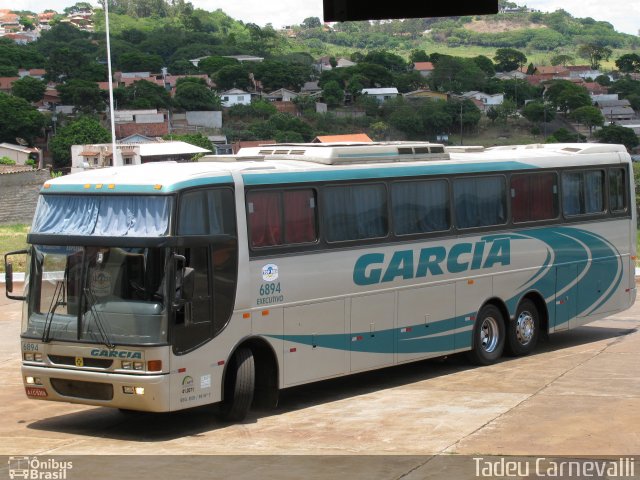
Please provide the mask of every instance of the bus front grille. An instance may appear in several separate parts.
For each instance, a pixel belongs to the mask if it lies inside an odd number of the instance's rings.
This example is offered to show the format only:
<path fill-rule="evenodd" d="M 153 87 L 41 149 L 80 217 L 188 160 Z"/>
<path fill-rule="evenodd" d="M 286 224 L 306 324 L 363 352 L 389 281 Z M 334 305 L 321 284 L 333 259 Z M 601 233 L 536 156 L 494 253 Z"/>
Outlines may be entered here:
<path fill-rule="evenodd" d="M 111 384 L 64 379 L 51 378 L 50 381 L 52 386 L 57 393 L 64 396 L 72 397 L 95 400 L 112 400 L 113 396 L 113 387 Z"/>
<path fill-rule="evenodd" d="M 113 360 L 105 359 L 100 359 L 88 357 L 83 357 L 83 366 L 86 367 L 107 369 L 111 367 L 113 363 Z M 65 365 L 76 366 L 76 357 L 71 356 L 53 355 L 48 355 L 50 361 L 55 364 L 61 365 Z"/>

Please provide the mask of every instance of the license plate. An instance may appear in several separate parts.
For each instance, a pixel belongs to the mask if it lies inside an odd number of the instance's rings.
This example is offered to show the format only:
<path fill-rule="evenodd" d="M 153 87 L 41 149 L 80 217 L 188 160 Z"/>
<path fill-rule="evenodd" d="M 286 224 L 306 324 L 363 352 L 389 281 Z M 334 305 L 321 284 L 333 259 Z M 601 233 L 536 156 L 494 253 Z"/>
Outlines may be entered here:
<path fill-rule="evenodd" d="M 32 397 L 37 397 L 41 398 L 46 397 L 48 396 L 47 392 L 45 388 L 37 387 L 25 387 L 27 396 Z"/>

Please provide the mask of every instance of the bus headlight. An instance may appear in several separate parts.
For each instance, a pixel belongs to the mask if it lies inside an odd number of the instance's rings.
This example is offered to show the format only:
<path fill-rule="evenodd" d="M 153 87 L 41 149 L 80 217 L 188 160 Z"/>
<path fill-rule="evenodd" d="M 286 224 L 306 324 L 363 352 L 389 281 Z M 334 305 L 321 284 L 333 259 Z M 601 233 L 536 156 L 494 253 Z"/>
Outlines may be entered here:
<path fill-rule="evenodd" d="M 121 363 L 122 369 L 132 369 L 132 362 L 130 361 L 122 361 Z"/>
<path fill-rule="evenodd" d="M 25 378 L 25 383 L 29 385 L 42 385 L 42 382 L 40 378 L 38 377 L 34 377 L 28 376 L 26 377 Z"/>
<path fill-rule="evenodd" d="M 43 357 L 41 353 L 27 352 L 23 352 L 23 357 L 24 361 L 39 362 L 43 362 Z"/>
<path fill-rule="evenodd" d="M 128 386 L 123 386 L 123 393 L 128 394 L 144 395 L 144 391 L 145 391 L 144 387 Z"/>

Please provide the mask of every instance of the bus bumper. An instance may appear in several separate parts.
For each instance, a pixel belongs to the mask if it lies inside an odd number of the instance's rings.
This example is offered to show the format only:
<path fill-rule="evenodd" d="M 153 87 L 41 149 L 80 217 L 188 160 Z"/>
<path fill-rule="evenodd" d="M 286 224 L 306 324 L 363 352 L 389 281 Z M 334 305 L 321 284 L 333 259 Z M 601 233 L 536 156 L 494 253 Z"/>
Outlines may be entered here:
<path fill-rule="evenodd" d="M 152 412 L 165 412 L 170 411 L 170 374 L 146 375 L 128 375 L 88 371 L 75 371 L 64 369 L 26 365 L 21 368 L 26 395 L 32 399 L 47 400 Z"/>

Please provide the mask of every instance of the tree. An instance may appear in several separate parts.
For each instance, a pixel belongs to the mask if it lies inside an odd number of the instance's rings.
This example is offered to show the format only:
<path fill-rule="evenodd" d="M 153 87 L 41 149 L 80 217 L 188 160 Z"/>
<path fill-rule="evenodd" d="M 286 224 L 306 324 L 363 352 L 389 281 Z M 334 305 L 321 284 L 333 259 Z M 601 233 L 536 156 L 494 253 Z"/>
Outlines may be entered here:
<path fill-rule="evenodd" d="M 20 97 L 30 102 L 36 102 L 42 99 L 46 90 L 46 85 L 43 81 L 27 76 L 13 82 L 11 90 L 13 95 Z"/>
<path fill-rule="evenodd" d="M 239 66 L 240 62 L 234 58 L 228 58 L 220 56 L 210 56 L 203 59 L 198 63 L 198 67 L 201 71 L 211 75 L 219 71 L 224 67 L 229 66 Z"/>
<path fill-rule="evenodd" d="M 71 145 L 77 145 L 107 143 L 112 140 L 109 132 L 101 126 L 99 122 L 95 119 L 90 117 L 82 117 L 74 121 L 59 129 L 57 133 L 51 141 L 50 147 L 53 157 L 53 166 L 59 169 L 71 167 Z"/>
<path fill-rule="evenodd" d="M 302 25 L 305 29 L 319 28 L 323 25 L 318 17 L 308 17 L 303 20 Z"/>
<path fill-rule="evenodd" d="M 584 137 L 577 133 L 570 132 L 570 131 L 564 128 L 558 128 L 552 135 L 547 138 L 547 143 L 554 143 L 558 142 L 563 143 L 572 143 L 584 141 L 585 139 Z"/>
<path fill-rule="evenodd" d="M 552 56 L 550 60 L 551 65 L 554 66 L 561 65 L 566 66 L 569 64 L 573 63 L 574 59 L 571 55 L 565 54 L 559 54 Z"/>
<path fill-rule="evenodd" d="M 60 94 L 60 98 L 63 104 L 68 105 L 73 105 L 76 110 L 86 113 L 91 113 L 104 110 L 105 104 L 101 91 L 96 83 L 79 79 L 73 79 L 56 87 Z"/>
<path fill-rule="evenodd" d="M 584 125 L 589 127 L 589 134 L 591 137 L 592 131 L 593 126 L 602 126 L 604 123 L 604 118 L 599 108 L 591 106 L 584 106 L 576 109 L 571 112 L 570 117 L 573 121 Z"/>
<path fill-rule="evenodd" d="M 174 101 L 176 106 L 187 111 L 202 111 L 221 110 L 222 106 L 220 97 L 217 95 L 204 84 L 198 81 L 185 81 L 181 78 L 177 83 Z"/>
<path fill-rule="evenodd" d="M 31 144 L 41 132 L 45 124 L 45 117 L 34 107 L 28 102 L 22 98 L 13 96 L 0 92 L 0 142 L 5 142 L 16 143 L 16 137 L 26 138 Z"/>
<path fill-rule="evenodd" d="M 144 109 L 155 108 L 168 108 L 171 104 L 171 98 L 169 92 L 163 87 L 154 83 L 142 79 L 136 81 L 132 84 L 124 88 L 119 96 L 119 107 L 124 108 Z"/>
<path fill-rule="evenodd" d="M 331 107 L 336 107 L 343 104 L 344 98 L 344 93 L 337 81 L 331 81 L 326 83 L 323 87 L 323 98 L 327 105 Z"/>
<path fill-rule="evenodd" d="M 531 122 L 548 122 L 552 121 L 555 117 L 555 110 L 548 104 L 536 101 L 527 103 L 522 111 L 524 117 Z"/>
<path fill-rule="evenodd" d="M 164 62 L 161 56 L 136 51 L 122 54 L 119 58 L 119 66 L 123 71 L 132 72 L 149 72 L 156 73 L 160 72 Z"/>
<path fill-rule="evenodd" d="M 462 92 L 472 90 L 481 90 L 485 83 L 486 79 L 486 74 L 473 59 L 467 59 L 458 57 L 442 56 L 436 64 L 432 73 L 429 78 L 429 83 L 432 90 L 445 91 Z"/>
<path fill-rule="evenodd" d="M 597 83 L 602 86 L 610 86 L 612 83 L 611 78 L 607 75 L 599 75 L 593 80 Z"/>
<path fill-rule="evenodd" d="M 410 54 L 410 60 L 412 63 L 419 62 L 426 62 L 430 61 L 429 55 L 424 51 L 426 50 L 415 49 L 417 50 L 412 50 Z"/>
<path fill-rule="evenodd" d="M 634 73 L 640 72 L 640 55 L 634 53 L 630 54 L 625 54 L 618 58 L 615 62 L 616 65 L 621 72 L 628 73 Z"/>
<path fill-rule="evenodd" d="M 623 144 L 629 151 L 640 144 L 638 137 L 634 132 L 633 129 L 628 128 L 617 125 L 608 125 L 610 126 L 605 126 L 595 132 L 595 136 L 600 142 L 614 144 Z"/>
<path fill-rule="evenodd" d="M 483 55 L 479 55 L 473 58 L 473 60 L 478 66 L 481 69 L 486 73 L 487 77 L 493 77 L 495 74 L 495 66 L 491 59 Z"/>
<path fill-rule="evenodd" d="M 589 60 L 591 68 L 595 70 L 599 69 L 600 64 L 603 60 L 608 61 L 613 52 L 610 48 L 593 43 L 587 43 L 579 46 L 576 53 L 582 58 Z"/>
<path fill-rule="evenodd" d="M 424 136 L 424 130 L 421 117 L 415 109 L 407 104 L 397 109 L 394 109 L 393 113 L 389 116 L 389 124 L 407 135 L 408 139 L 417 139 Z"/>
<path fill-rule="evenodd" d="M 521 68 L 527 61 L 527 56 L 518 50 L 511 48 L 497 48 L 494 58 L 497 71 L 512 71 Z"/>
<path fill-rule="evenodd" d="M 231 65 L 222 67 L 214 76 L 214 80 L 219 89 L 226 90 L 233 88 L 246 89 L 250 86 L 249 72 L 245 66 L 240 64 L 241 65 Z"/>
<path fill-rule="evenodd" d="M 567 112 L 584 106 L 588 106 L 592 104 L 590 96 L 585 87 L 573 83 L 567 80 L 554 80 L 548 87 L 545 94 L 547 98 L 555 108 L 560 110 L 566 114 Z"/>

